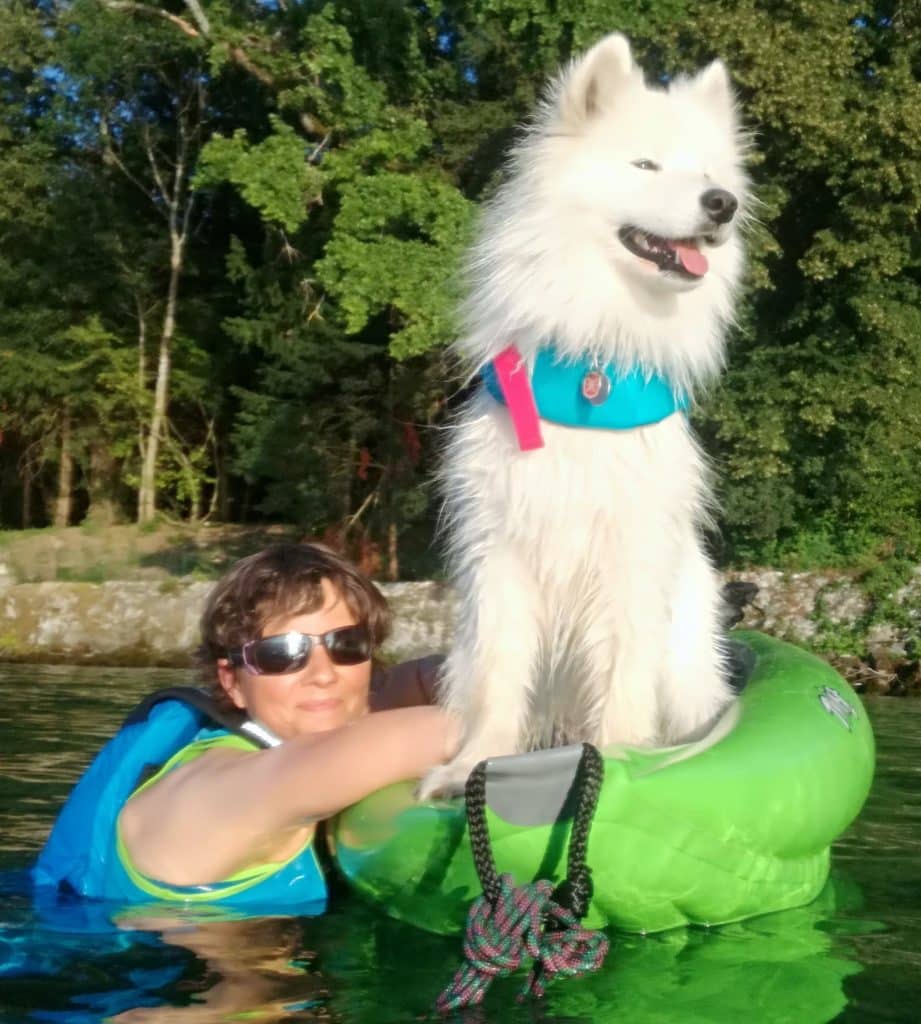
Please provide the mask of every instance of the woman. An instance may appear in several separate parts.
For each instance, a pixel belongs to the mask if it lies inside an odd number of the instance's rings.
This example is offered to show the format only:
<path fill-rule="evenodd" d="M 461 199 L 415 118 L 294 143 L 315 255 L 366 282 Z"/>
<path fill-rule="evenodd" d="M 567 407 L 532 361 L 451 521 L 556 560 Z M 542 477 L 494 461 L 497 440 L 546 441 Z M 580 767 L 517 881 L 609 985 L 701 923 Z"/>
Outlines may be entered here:
<path fill-rule="evenodd" d="M 142 890 L 161 897 L 181 888 L 235 887 L 241 878 L 260 885 L 294 866 L 302 873 L 304 859 L 315 864 L 311 848 L 316 824 L 383 785 L 418 776 L 454 755 L 458 740 L 459 724 L 437 706 L 414 706 L 369 713 L 373 649 L 385 637 L 388 626 L 387 606 L 376 588 L 351 565 L 323 546 L 284 544 L 243 559 L 215 586 L 202 618 L 203 660 L 217 698 L 267 729 L 279 742 L 265 750 L 221 730 L 205 730 L 128 799 L 118 818 L 118 851 L 125 867 Z M 405 703 L 405 696 L 396 694 L 393 703 Z"/>

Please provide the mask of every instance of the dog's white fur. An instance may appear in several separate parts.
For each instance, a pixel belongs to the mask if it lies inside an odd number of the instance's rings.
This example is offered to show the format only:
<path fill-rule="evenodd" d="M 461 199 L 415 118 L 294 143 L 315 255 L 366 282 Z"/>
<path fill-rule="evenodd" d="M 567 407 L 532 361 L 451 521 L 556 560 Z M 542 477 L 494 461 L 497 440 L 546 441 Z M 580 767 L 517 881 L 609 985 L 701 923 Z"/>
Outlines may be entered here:
<path fill-rule="evenodd" d="M 704 730 L 731 697 L 724 673 L 718 581 L 700 540 L 709 502 L 706 465 L 683 415 L 673 415 L 658 424 L 626 431 L 595 431 L 541 423 L 545 447 L 520 453 L 507 410 L 482 391 L 469 403 L 451 433 L 442 470 L 454 577 L 459 603 L 456 637 L 440 679 L 441 701 L 466 723 L 461 749 L 453 761 L 426 776 L 421 795 L 458 789 L 478 760 L 566 740 L 647 745 L 682 741 Z M 667 90 L 647 87 L 622 35 L 608 36 L 560 76 L 513 155 L 507 182 L 487 209 L 471 262 L 471 287 L 459 351 L 475 372 L 513 341 L 527 362 L 550 339 L 562 353 L 656 371 L 687 392 L 718 372 L 743 256 L 736 226 L 745 213 L 743 149 L 727 72 L 717 60 L 695 77 L 673 81 Z M 664 272 L 625 249 L 617 235 L 625 224 L 674 240 L 705 235 L 709 271 L 699 281 Z M 715 186 L 737 197 L 741 208 L 731 224 L 717 226 L 705 214 L 699 197 Z M 634 163 L 645 159 L 661 169 L 639 169 Z"/>

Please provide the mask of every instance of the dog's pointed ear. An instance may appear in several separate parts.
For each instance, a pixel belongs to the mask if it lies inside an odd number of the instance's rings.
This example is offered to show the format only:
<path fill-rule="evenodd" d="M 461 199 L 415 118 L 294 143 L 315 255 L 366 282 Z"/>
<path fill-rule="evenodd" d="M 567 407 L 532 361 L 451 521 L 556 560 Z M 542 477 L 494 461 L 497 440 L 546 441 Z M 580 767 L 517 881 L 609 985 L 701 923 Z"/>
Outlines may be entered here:
<path fill-rule="evenodd" d="M 616 101 L 616 96 L 637 79 L 641 80 L 641 73 L 633 61 L 628 40 L 618 32 L 605 37 L 582 57 L 574 62 L 562 79 L 558 102 L 559 112 L 564 122 L 575 128 L 589 120 Z"/>
<path fill-rule="evenodd" d="M 728 71 L 724 63 L 716 58 L 691 81 L 691 88 L 700 100 L 722 117 L 733 119 L 735 114 L 735 101 Z"/>

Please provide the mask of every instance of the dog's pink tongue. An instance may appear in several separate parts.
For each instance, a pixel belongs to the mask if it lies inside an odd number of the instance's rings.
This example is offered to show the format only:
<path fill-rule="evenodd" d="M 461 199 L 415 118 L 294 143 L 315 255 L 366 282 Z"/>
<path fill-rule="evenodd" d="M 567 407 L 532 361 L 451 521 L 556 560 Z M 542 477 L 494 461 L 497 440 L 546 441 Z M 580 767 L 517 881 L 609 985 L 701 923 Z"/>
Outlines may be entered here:
<path fill-rule="evenodd" d="M 708 262 L 705 256 L 695 247 L 677 242 L 669 243 L 676 253 L 682 265 L 687 272 L 695 276 L 704 276 L 708 270 Z"/>

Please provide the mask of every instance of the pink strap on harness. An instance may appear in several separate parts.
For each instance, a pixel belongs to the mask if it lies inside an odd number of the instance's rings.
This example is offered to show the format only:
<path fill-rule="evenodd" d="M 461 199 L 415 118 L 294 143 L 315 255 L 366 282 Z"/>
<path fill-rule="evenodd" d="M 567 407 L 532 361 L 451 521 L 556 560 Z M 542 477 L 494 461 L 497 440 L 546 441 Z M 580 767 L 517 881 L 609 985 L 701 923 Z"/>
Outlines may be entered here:
<path fill-rule="evenodd" d="M 526 367 L 516 346 L 512 344 L 495 357 L 493 364 L 497 380 L 509 411 L 521 451 L 530 451 L 544 446 L 536 405 Z"/>

